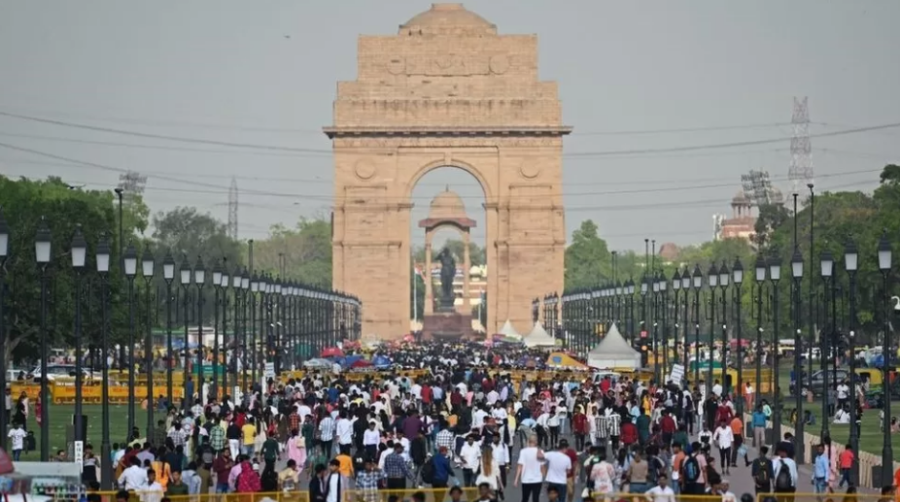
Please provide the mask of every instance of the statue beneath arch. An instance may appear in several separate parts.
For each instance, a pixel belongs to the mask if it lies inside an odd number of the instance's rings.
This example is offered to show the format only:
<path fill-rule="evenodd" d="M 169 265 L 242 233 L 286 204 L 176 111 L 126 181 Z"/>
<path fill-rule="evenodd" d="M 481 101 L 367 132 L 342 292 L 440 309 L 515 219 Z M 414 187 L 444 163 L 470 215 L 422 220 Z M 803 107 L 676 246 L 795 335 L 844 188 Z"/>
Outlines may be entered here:
<path fill-rule="evenodd" d="M 441 284 L 441 298 L 440 305 L 442 311 L 446 309 L 453 310 L 455 298 L 453 284 L 456 274 L 456 262 L 451 251 L 445 246 L 438 256 L 441 266 L 440 278 Z M 463 272 L 468 274 L 468 271 Z"/>

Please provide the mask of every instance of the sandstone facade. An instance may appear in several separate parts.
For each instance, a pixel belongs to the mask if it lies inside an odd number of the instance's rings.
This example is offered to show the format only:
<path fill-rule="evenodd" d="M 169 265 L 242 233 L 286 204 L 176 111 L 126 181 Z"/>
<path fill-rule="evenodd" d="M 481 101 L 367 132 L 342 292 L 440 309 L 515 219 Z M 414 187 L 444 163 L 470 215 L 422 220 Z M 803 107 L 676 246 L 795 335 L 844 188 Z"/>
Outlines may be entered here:
<path fill-rule="evenodd" d="M 480 182 L 485 194 L 488 279 L 487 297 L 488 333 L 497 332 L 507 318 L 519 332 L 531 331 L 531 299 L 550 291 L 562 291 L 566 235 L 562 199 L 562 137 L 572 130 L 563 126 L 556 82 L 539 82 L 537 37 L 533 35 L 498 35 L 496 27 L 458 4 L 437 4 L 403 24 L 395 36 L 361 36 L 358 41 L 358 75 L 355 81 L 338 83 L 333 125 L 323 129 L 333 141 L 335 163 L 333 261 L 333 287 L 358 296 L 363 302 L 363 335 L 375 334 L 384 339 L 399 338 L 409 330 L 410 272 L 410 196 L 418 180 L 429 171 L 446 165 L 467 171 Z"/>

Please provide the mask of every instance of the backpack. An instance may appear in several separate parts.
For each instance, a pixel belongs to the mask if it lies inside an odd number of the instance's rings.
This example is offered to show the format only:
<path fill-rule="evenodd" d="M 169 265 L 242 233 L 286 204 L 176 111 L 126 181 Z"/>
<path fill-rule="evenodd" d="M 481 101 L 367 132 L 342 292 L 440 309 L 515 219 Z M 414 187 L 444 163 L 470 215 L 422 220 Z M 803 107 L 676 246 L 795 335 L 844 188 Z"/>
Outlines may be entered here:
<path fill-rule="evenodd" d="M 789 490 L 793 487 L 792 483 L 793 483 L 789 467 L 786 463 L 782 462 L 781 464 L 775 480 L 775 490 Z"/>
<path fill-rule="evenodd" d="M 425 462 L 421 469 L 421 477 L 424 482 L 428 484 L 433 484 L 435 481 L 435 471 L 434 460 L 433 458 L 426 462 Z"/>
<path fill-rule="evenodd" d="M 754 466 L 757 472 L 754 478 L 756 486 L 761 487 L 768 487 L 771 481 L 770 476 L 770 461 L 767 459 L 756 459 Z"/>
<path fill-rule="evenodd" d="M 658 476 L 660 472 L 665 472 L 665 464 L 659 457 L 655 456 L 651 456 L 649 459 L 648 482 L 655 485 L 658 480 Z"/>
<path fill-rule="evenodd" d="M 695 456 L 689 456 L 684 462 L 681 468 L 684 480 L 689 483 L 695 483 L 699 480 L 700 474 L 700 468 L 699 463 Z"/>

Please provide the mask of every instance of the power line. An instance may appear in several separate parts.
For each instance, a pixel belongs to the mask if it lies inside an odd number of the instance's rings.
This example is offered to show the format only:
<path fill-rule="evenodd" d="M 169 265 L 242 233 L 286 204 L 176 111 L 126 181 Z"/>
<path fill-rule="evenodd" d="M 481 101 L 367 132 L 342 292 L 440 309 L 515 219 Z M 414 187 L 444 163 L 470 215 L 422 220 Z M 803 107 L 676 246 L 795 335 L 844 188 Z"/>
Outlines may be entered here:
<path fill-rule="evenodd" d="M 783 127 L 791 123 L 769 123 L 751 124 L 697 127 L 673 128 L 642 130 L 606 131 L 587 132 L 583 133 L 576 130 L 573 134 L 573 137 L 582 136 L 609 136 L 632 135 L 650 135 L 674 133 L 701 132 L 713 131 L 736 130 L 760 128 Z"/>
<path fill-rule="evenodd" d="M 140 132 L 43 118 L 8 112 L 0 110 L 0 116 L 4 116 L 24 120 L 61 126 L 108 133 L 187 143 L 194 143 L 239 148 L 259 149 L 269 151 L 278 151 L 331 154 L 332 150 L 302 148 L 273 145 L 258 144 L 175 136 Z M 788 137 L 723 143 L 716 143 L 676 147 L 584 152 L 573 152 L 565 155 L 571 157 L 602 157 L 616 155 L 627 155 L 651 153 L 667 153 L 761 145 L 789 141 Z M 815 134 L 810 137 L 827 137 L 845 135 L 900 127 L 900 123 L 890 123 Z"/>

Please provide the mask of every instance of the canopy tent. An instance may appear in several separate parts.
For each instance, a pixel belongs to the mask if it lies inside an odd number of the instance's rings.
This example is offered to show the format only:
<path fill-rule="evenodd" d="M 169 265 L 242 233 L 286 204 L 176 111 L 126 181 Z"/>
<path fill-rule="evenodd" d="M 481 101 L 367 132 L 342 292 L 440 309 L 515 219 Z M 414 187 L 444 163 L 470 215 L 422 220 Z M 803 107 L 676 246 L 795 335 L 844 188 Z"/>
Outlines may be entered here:
<path fill-rule="evenodd" d="M 387 356 L 379 354 L 373 358 L 372 362 L 375 367 L 379 369 L 388 368 L 392 365 L 392 362 Z"/>
<path fill-rule="evenodd" d="M 503 326 L 499 332 L 499 333 L 505 337 L 518 339 L 522 340 L 522 336 L 514 329 L 509 319 L 507 319 Z"/>
<path fill-rule="evenodd" d="M 588 369 L 588 366 L 578 361 L 567 354 L 560 352 L 554 352 L 549 355 L 546 363 L 547 367 L 557 369 L 580 369 L 578 370 Z"/>
<path fill-rule="evenodd" d="M 592 367 L 600 369 L 625 368 L 637 369 L 641 367 L 641 353 L 630 346 L 630 345 L 623 337 L 615 324 L 612 324 L 602 341 L 588 353 L 587 364 Z"/>
<path fill-rule="evenodd" d="M 524 342 L 527 347 L 556 347 L 556 340 L 550 336 L 542 326 L 541 322 L 536 322 L 530 333 L 525 337 Z"/>

